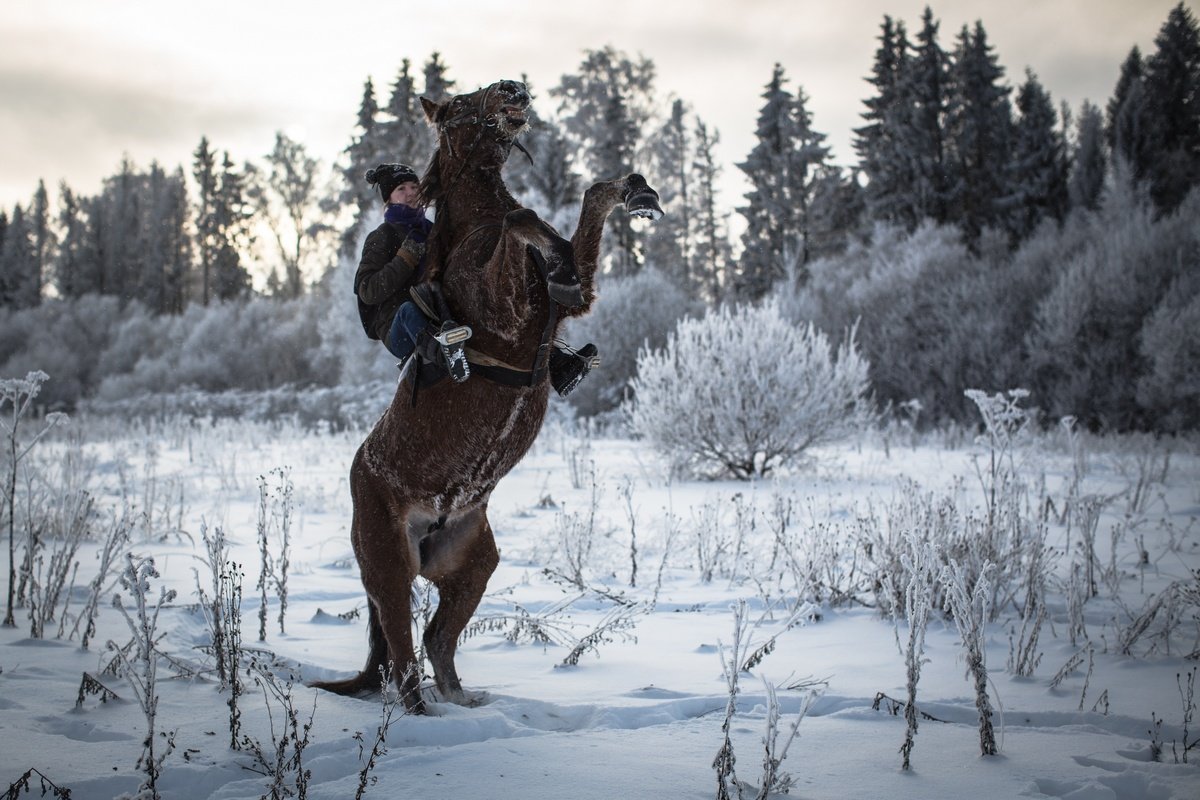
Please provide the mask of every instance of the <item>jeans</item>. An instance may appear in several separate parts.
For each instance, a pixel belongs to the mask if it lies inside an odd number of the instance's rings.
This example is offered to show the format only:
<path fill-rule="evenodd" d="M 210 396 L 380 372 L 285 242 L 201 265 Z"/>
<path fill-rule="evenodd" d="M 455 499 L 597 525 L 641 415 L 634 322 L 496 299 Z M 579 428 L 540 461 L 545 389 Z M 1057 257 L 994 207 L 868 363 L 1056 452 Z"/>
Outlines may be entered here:
<path fill-rule="evenodd" d="M 397 358 L 403 360 L 412 354 L 418 334 L 427 328 L 428 320 L 416 305 L 411 301 L 405 301 L 398 310 L 384 343 L 388 351 Z"/>

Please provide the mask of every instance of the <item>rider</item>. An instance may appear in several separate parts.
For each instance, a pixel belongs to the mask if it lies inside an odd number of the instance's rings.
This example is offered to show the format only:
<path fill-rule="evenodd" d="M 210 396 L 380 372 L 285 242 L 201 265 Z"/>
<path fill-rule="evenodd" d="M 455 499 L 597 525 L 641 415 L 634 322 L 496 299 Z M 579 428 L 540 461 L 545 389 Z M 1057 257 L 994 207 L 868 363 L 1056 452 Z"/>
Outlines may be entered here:
<path fill-rule="evenodd" d="M 367 236 L 354 283 L 362 322 L 369 338 L 381 340 L 390 353 L 403 361 L 415 351 L 424 359 L 445 369 L 456 382 L 465 381 L 470 374 L 463 343 L 471 334 L 471 328 L 452 322 L 435 284 L 425 284 L 423 295 L 441 308 L 433 309 L 442 315 L 443 325 L 435 327 L 413 301 L 408 299 L 412 288 L 422 279 L 427 238 L 432 225 L 419 201 L 419 178 L 412 167 L 399 163 L 385 163 L 367 171 L 365 178 L 369 184 L 377 187 L 386 206 L 383 223 Z"/>

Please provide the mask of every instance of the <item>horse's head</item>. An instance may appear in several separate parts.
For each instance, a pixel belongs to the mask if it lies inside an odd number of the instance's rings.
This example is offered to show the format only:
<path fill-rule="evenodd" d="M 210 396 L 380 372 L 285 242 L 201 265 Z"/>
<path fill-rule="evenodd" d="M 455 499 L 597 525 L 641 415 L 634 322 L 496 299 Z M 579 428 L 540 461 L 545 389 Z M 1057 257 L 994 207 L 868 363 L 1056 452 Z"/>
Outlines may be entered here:
<path fill-rule="evenodd" d="M 428 120 L 438 129 L 438 148 L 453 159 L 471 160 L 481 166 L 499 166 L 504 162 L 516 137 L 528 127 L 527 113 L 531 102 L 531 97 L 525 85 L 519 81 L 503 80 L 467 94 L 457 95 L 443 103 L 437 103 L 425 98 L 420 99 Z"/>

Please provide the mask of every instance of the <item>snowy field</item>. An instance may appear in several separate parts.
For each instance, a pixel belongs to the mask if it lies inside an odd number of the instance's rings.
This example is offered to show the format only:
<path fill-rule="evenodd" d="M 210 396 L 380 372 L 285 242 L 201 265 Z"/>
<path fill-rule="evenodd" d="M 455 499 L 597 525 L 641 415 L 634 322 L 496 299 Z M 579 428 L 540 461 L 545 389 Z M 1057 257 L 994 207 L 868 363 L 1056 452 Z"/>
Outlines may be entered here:
<path fill-rule="evenodd" d="M 95 532 L 127 504 L 133 554 L 152 557 L 162 577 L 149 580 L 152 601 L 164 586 L 177 592 L 158 617 L 156 752 L 163 759 L 157 788 L 163 798 L 355 797 L 366 774 L 365 797 L 478 798 L 713 798 L 719 792 L 714 760 L 724 744 L 736 642 L 738 691 L 727 728 L 745 798 L 761 796 L 765 735 L 773 728 L 778 758 L 802 709 L 808 709 L 779 769 L 793 780 L 787 796 L 801 798 L 1031 798 L 1193 800 L 1200 796 L 1200 747 L 1184 752 L 1200 728 L 1186 690 L 1200 649 L 1200 459 L 1194 442 L 1091 438 L 1060 430 L 1023 439 L 992 469 L 993 449 L 962 432 L 916 437 L 898 428 L 819 450 L 806 468 L 757 484 L 676 481 L 640 442 L 591 436 L 571 423 L 549 422 L 535 448 L 496 491 L 489 509 L 502 560 L 456 661 L 465 686 L 480 695 L 473 708 L 432 701 L 428 717 L 392 716 L 382 751 L 367 765 L 386 707 L 379 697 L 347 698 L 308 690 L 302 681 L 350 675 L 366 660 L 365 600 L 349 545 L 348 465 L 363 432 L 306 433 L 290 425 L 183 421 L 132 426 L 75 419 L 29 455 L 48 482 L 87 488 L 96 501 Z M 147 718 L 127 677 L 108 668 L 131 632 L 111 596 L 134 599 L 108 579 L 87 651 L 72 630 L 87 600 L 99 542 L 82 545 L 74 590 L 33 639 L 28 604 L 16 610 L 18 627 L 0 629 L 0 790 L 34 768 L 77 800 L 137 793 Z M 906 579 L 898 556 L 923 536 L 944 556 L 986 526 L 990 508 L 1005 527 L 986 626 L 984 641 L 998 755 L 982 757 L 975 693 L 956 623 L 939 609 L 931 610 L 916 691 L 919 722 L 909 771 L 901 770 L 912 629 L 879 610 Z M 202 536 L 221 529 L 243 574 L 241 612 L 245 690 L 239 699 L 241 749 L 230 749 L 230 690 L 219 682 L 197 586 L 214 591 Z M 259 525 L 279 577 L 288 533 L 285 634 L 280 632 L 280 580 L 268 586 L 266 641 L 259 642 Z M 289 733 L 288 702 L 302 743 L 298 784 L 294 741 L 284 741 L 275 779 L 253 753 L 276 765 L 275 737 Z M 80 692 L 85 672 L 117 697 Z M 28 788 L 5 796 L 43 796 L 35 774 Z M 66 504 L 70 493 L 60 487 L 46 502 Z M 735 633 L 735 609 L 743 602 L 746 624 Z"/>

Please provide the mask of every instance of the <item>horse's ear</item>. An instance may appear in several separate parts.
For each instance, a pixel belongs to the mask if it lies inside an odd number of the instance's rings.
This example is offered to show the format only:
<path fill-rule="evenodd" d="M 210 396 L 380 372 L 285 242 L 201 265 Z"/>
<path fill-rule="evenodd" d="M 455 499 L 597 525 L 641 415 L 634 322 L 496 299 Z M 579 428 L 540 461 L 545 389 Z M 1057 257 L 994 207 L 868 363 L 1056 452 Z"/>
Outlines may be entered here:
<path fill-rule="evenodd" d="M 442 107 L 441 105 L 423 96 L 419 98 L 428 122 L 435 122 L 438 113 Z"/>

